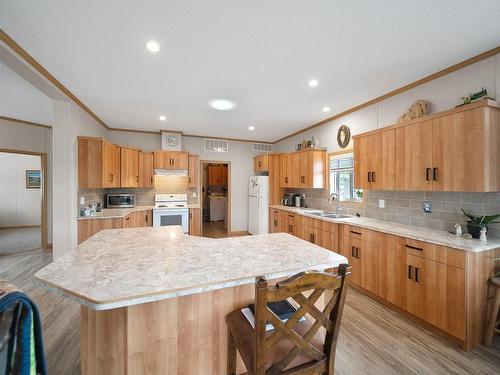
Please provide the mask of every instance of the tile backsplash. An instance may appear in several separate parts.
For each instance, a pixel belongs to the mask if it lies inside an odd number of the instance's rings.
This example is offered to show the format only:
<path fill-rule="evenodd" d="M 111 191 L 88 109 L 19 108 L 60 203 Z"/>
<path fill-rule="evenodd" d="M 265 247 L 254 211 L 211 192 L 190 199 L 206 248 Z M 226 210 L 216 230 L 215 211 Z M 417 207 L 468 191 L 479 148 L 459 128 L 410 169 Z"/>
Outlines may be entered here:
<path fill-rule="evenodd" d="M 489 215 L 500 213 L 500 193 L 467 193 L 445 192 L 399 191 L 375 191 L 365 190 L 362 204 L 347 202 L 340 203 L 346 213 L 352 215 L 359 214 L 366 217 L 371 217 L 394 222 L 449 231 L 453 231 L 455 223 L 461 223 L 465 232 L 466 217 L 461 212 L 461 207 L 473 214 L 480 214 L 485 213 Z M 330 206 L 328 202 L 329 191 L 325 189 L 312 190 L 302 189 L 289 189 L 288 192 L 294 192 L 305 194 L 305 203 L 308 207 L 333 211 L 334 207 Z M 500 224 L 491 224 L 487 235 L 494 238 L 500 238 Z M 423 212 L 422 206 L 423 201 L 430 201 L 432 205 L 432 213 Z M 385 204 L 385 208 L 379 208 L 379 202 L 382 198 Z"/>
<path fill-rule="evenodd" d="M 97 202 L 101 202 L 104 208 L 105 202 L 105 195 L 115 193 L 130 193 L 136 195 L 136 206 L 150 206 L 154 205 L 154 194 L 167 193 L 163 188 L 152 189 L 135 189 L 117 188 L 115 189 L 78 189 L 78 205 L 79 209 L 84 206 L 88 206 L 93 203 Z M 181 191 L 175 191 L 177 193 L 187 193 L 188 197 L 188 204 L 198 204 L 199 202 L 197 188 L 191 188 L 186 191 L 185 189 Z M 85 202 L 82 206 L 80 203 L 80 197 L 84 196 Z M 195 197 L 193 197 L 193 193 L 197 193 Z M 169 193 L 173 193 L 174 191 L 169 191 Z"/>

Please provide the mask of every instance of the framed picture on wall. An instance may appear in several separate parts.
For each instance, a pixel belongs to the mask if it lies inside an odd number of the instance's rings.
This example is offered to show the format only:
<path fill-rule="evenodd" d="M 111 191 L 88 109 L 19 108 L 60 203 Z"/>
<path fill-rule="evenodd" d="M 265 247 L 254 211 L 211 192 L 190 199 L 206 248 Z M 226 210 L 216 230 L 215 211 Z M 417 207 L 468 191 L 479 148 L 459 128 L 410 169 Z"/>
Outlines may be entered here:
<path fill-rule="evenodd" d="M 41 171 L 39 170 L 26 170 L 26 188 L 29 189 L 40 189 L 41 187 Z"/>

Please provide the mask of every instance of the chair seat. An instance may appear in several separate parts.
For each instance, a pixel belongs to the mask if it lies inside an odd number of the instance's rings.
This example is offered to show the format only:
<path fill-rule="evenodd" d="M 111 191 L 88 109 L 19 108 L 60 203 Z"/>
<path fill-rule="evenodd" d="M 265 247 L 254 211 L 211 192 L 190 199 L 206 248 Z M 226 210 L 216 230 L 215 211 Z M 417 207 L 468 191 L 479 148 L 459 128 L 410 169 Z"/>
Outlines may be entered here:
<path fill-rule="evenodd" d="M 254 366 L 255 332 L 253 328 L 243 314 L 240 309 L 238 309 L 229 314 L 226 318 L 228 328 L 232 334 L 237 348 L 249 373 L 252 373 Z M 267 370 L 273 363 L 278 362 L 291 350 L 296 346 L 291 341 L 283 337 L 266 352 L 265 365 Z M 289 365 L 284 370 L 292 368 L 315 360 L 302 350 Z M 303 337 L 312 325 L 311 321 L 306 317 L 305 321 L 300 322 L 295 325 L 294 331 Z M 309 342 L 319 350 L 323 352 L 324 339 L 324 335 L 321 328 Z M 275 330 L 266 332 L 266 338 L 270 336 Z"/>

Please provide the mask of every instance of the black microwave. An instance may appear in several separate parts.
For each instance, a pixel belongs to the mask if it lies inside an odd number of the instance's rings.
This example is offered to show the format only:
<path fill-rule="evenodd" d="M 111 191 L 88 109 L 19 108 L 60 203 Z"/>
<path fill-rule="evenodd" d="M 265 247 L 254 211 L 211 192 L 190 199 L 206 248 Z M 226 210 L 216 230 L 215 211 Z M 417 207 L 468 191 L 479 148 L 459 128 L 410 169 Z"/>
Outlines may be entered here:
<path fill-rule="evenodd" d="M 106 207 L 109 208 L 131 208 L 135 207 L 135 194 L 107 194 L 106 197 Z"/>

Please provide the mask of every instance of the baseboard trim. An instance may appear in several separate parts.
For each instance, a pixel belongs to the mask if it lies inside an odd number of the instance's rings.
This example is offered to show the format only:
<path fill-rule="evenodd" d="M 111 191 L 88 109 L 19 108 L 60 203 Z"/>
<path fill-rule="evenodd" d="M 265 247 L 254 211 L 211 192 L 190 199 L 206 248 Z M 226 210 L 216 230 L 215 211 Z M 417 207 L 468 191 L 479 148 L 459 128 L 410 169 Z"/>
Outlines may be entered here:
<path fill-rule="evenodd" d="M 231 237 L 244 236 L 250 235 L 248 231 L 234 231 L 229 233 Z"/>
<path fill-rule="evenodd" d="M 0 229 L 17 229 L 28 228 L 41 227 L 41 225 L 19 225 L 17 226 L 0 226 Z"/>

